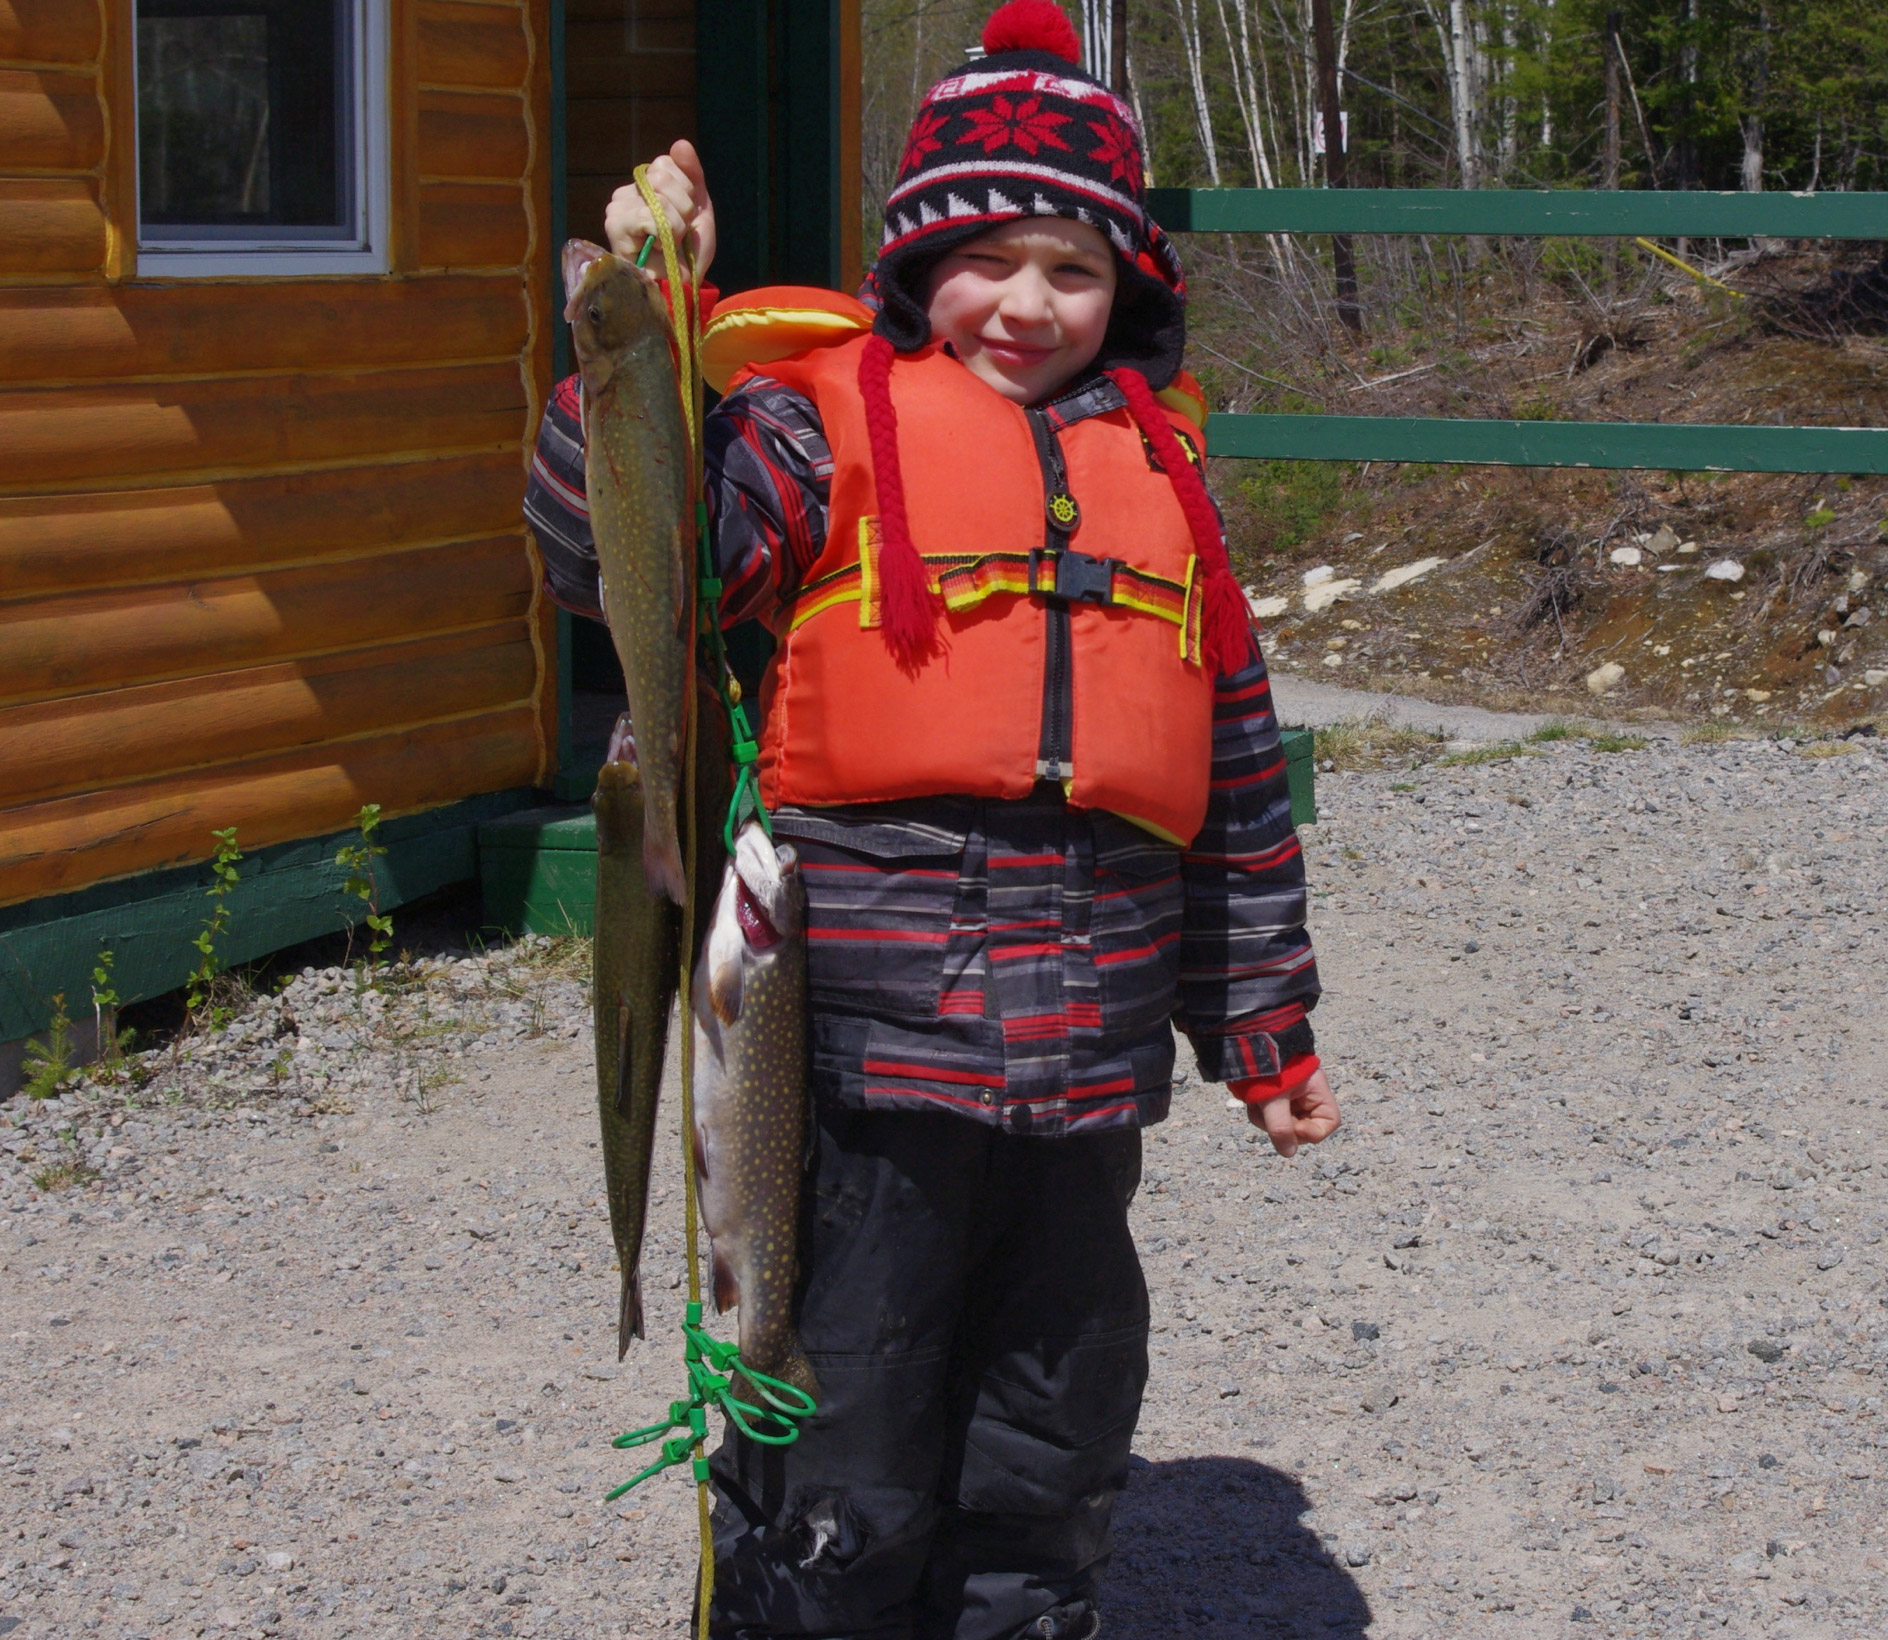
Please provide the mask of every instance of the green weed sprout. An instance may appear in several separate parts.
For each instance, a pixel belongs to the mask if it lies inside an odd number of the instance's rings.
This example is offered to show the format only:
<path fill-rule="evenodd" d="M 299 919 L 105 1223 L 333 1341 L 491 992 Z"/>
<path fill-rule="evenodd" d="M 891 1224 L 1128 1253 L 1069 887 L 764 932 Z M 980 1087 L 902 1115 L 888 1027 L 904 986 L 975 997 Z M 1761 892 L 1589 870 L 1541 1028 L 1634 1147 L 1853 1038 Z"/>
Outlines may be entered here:
<path fill-rule="evenodd" d="M 193 943 L 200 956 L 196 967 L 188 977 L 187 1005 L 191 1014 L 204 1020 L 214 1032 L 227 1024 L 230 1009 L 211 1006 L 215 980 L 224 968 L 220 944 L 226 934 L 230 917 L 227 899 L 239 880 L 237 864 L 243 856 L 237 843 L 235 826 L 213 831 L 217 846 L 211 865 L 215 880 L 205 894 L 212 902 L 211 912 Z"/>
<path fill-rule="evenodd" d="M 120 1032 L 117 1025 L 117 1014 L 122 1001 L 111 979 L 116 956 L 109 947 L 100 949 L 92 975 L 92 1000 L 94 1008 L 96 1038 L 101 1056 L 109 1069 L 115 1070 L 122 1062 L 130 1031 Z"/>
<path fill-rule="evenodd" d="M 343 845 L 336 855 L 336 864 L 348 873 L 343 892 L 362 900 L 367 912 L 364 920 L 369 931 L 368 964 L 375 967 L 391 942 L 393 923 L 391 916 L 380 911 L 374 862 L 388 852 L 376 837 L 382 805 L 371 803 L 362 806 L 355 819 L 360 841 Z M 350 956 L 353 934 L 353 924 L 349 924 L 348 935 Z"/>

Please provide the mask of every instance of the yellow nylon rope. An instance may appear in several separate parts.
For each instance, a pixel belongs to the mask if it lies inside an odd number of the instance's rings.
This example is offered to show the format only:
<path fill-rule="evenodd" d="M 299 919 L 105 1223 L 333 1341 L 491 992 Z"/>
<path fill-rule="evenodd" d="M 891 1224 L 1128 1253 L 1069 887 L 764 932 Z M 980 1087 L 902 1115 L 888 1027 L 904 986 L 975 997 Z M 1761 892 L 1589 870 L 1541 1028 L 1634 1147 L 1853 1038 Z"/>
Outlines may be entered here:
<path fill-rule="evenodd" d="M 700 816 L 694 811 L 698 746 L 693 654 L 685 700 L 683 809 L 686 819 L 686 891 L 682 915 L 680 967 L 681 1099 L 687 1292 L 691 1307 L 702 1302 L 696 1180 L 692 1148 L 694 1051 L 690 989 L 695 908 L 693 891 L 699 847 Z M 702 484 L 702 379 L 700 373 L 700 312 L 692 266 L 677 243 L 662 203 L 648 180 L 646 165 L 635 168 L 634 181 L 652 215 L 663 260 L 676 342 L 679 381 L 689 445 L 689 496 L 699 498 Z M 696 1480 L 700 1545 L 697 1603 L 697 1640 L 709 1640 L 709 1614 L 715 1582 L 710 1490 L 705 1479 Z M 686 628 L 693 640 L 696 622 L 694 599 L 699 567 L 691 561 L 686 578 L 689 606 Z M 693 1452 L 698 1465 L 705 1456 L 698 1441 Z"/>

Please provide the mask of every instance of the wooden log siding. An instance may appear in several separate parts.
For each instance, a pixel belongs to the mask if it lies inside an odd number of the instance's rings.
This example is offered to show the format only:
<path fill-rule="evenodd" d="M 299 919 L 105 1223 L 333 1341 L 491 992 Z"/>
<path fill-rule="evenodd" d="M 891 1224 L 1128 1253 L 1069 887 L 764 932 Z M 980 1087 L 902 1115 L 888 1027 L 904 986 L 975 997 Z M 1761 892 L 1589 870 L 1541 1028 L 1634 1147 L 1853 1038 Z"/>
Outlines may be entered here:
<path fill-rule="evenodd" d="M 234 824 L 245 849 L 344 828 L 364 801 L 398 814 L 548 779 L 548 624 L 518 504 L 549 368 L 544 337 L 548 0 L 393 0 L 393 269 L 386 277 L 155 282 L 134 273 L 128 57 L 133 0 L 0 0 L 0 768 L 0 905 L 208 856 L 211 829 Z"/>

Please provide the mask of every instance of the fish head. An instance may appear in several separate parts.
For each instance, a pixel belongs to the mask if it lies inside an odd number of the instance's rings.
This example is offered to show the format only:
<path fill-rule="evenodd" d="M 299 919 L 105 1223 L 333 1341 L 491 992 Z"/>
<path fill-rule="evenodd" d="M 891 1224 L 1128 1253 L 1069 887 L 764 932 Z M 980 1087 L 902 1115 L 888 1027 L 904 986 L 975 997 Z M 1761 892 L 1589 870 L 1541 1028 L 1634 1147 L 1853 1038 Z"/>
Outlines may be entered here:
<path fill-rule="evenodd" d="M 738 880 L 741 916 L 750 949 L 763 950 L 800 934 L 805 923 L 805 893 L 796 850 L 788 843 L 776 843 L 756 821 L 747 822 L 737 839 L 735 855 L 730 865 Z"/>
<path fill-rule="evenodd" d="M 564 315 L 572 327 L 573 345 L 589 387 L 592 368 L 604 364 L 627 345 L 654 331 L 667 338 L 673 331 L 656 276 L 585 240 L 567 241 L 562 257 L 567 303 Z"/>

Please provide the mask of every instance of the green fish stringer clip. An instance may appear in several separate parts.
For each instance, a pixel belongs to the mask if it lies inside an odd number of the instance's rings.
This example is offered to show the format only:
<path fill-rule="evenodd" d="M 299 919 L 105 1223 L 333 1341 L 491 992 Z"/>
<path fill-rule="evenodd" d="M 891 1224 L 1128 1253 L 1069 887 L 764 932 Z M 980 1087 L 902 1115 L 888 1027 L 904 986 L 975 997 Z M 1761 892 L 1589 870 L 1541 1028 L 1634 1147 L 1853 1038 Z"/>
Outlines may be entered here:
<path fill-rule="evenodd" d="M 658 1459 L 605 1495 L 609 1503 L 664 1469 L 692 1461 L 693 1478 L 702 1484 L 708 1480 L 708 1461 L 700 1452 L 707 1435 L 706 1414 L 711 1403 L 745 1436 L 761 1445 L 786 1446 L 799 1439 L 800 1420 L 818 1411 L 814 1398 L 792 1385 L 744 1366 L 737 1345 L 714 1338 L 702 1324 L 702 1305 L 690 1302 L 684 1323 L 686 1369 L 691 1393 L 687 1399 L 672 1402 L 665 1420 L 619 1435 L 611 1443 L 615 1449 L 629 1449 L 662 1441 Z M 744 1379 L 759 1402 L 745 1400 L 735 1393 L 735 1381 Z M 672 1429 L 683 1432 L 665 1440 Z"/>

